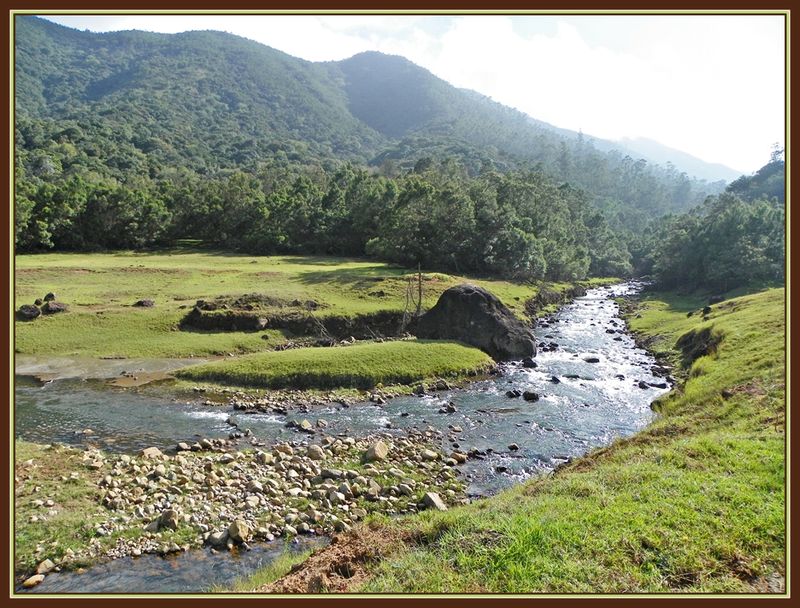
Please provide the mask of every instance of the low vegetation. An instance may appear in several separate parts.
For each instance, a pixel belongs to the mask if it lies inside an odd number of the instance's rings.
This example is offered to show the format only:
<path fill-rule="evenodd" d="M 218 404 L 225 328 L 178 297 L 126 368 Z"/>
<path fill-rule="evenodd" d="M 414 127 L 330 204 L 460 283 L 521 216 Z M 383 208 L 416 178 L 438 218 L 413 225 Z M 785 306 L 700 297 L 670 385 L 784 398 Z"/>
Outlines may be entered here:
<path fill-rule="evenodd" d="M 486 371 L 493 361 L 490 357 L 478 349 L 451 342 L 402 340 L 382 343 L 366 343 L 334 348 L 301 348 L 277 352 L 251 354 L 232 360 L 216 362 L 185 368 L 176 373 L 179 378 L 202 382 L 206 381 L 237 386 L 265 388 L 323 388 L 350 387 L 366 389 L 378 385 L 405 384 L 437 377 L 455 378 Z"/>
<path fill-rule="evenodd" d="M 785 488 L 785 440 L 784 289 L 775 289 L 714 304 L 706 316 L 699 310 L 704 302 L 662 294 L 649 295 L 630 320 L 631 328 L 681 366 L 685 355 L 675 345 L 684 334 L 710 327 L 723 338 L 715 349 L 684 367 L 685 384 L 656 402 L 660 417 L 645 431 L 596 451 L 559 469 L 553 476 L 534 479 L 497 496 L 445 512 L 430 512 L 382 524 L 389 535 L 402 528 L 412 540 L 398 545 L 388 558 L 358 567 L 367 569 L 366 581 L 347 590 L 363 592 L 475 593 L 764 592 L 783 592 L 786 563 Z"/>

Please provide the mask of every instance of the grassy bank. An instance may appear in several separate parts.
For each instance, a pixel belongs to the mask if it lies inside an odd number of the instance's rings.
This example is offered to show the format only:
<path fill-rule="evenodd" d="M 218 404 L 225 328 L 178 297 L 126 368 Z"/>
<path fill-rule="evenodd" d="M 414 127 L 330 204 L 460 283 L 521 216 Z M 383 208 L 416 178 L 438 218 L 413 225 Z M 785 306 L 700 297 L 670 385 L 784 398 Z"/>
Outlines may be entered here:
<path fill-rule="evenodd" d="M 388 557 L 358 565 L 367 572 L 346 589 L 361 592 L 437 593 L 474 593 L 781 592 L 785 573 L 785 416 L 784 289 L 775 289 L 715 304 L 707 319 L 697 312 L 699 302 L 656 293 L 641 304 L 631 320 L 632 328 L 680 363 L 686 357 L 675 344 L 690 331 L 699 336 L 706 327 L 723 339 L 714 349 L 685 365 L 686 384 L 658 401 L 661 416 L 644 431 L 570 463 L 549 477 L 534 480 L 489 499 L 445 512 L 430 512 L 382 524 L 387 537 L 402 531 L 407 541 L 392 547 Z M 302 572 L 290 574 L 278 583 L 290 589 Z"/>
<path fill-rule="evenodd" d="M 478 349 L 450 342 L 403 340 L 380 343 L 363 343 L 345 347 L 327 348 L 301 348 L 283 351 L 252 354 L 229 360 L 188 367 L 177 372 L 178 378 L 195 381 L 206 381 L 237 386 L 265 388 L 331 388 L 340 387 L 371 388 L 377 385 L 406 384 L 436 377 L 453 378 L 485 371 L 492 363 L 491 358 Z"/>
<path fill-rule="evenodd" d="M 270 315 L 309 311 L 298 305 L 313 300 L 316 306 L 310 313 L 316 316 L 369 314 L 381 311 L 404 311 L 409 280 L 416 281 L 416 271 L 372 261 L 306 256 L 251 256 L 196 249 L 176 249 L 152 252 L 62 253 L 15 256 L 15 288 L 16 308 L 52 292 L 70 308 L 68 312 L 15 323 L 15 352 L 29 354 L 104 357 L 178 357 L 249 353 L 267 350 L 287 340 L 281 331 L 228 332 L 179 331 L 178 323 L 199 298 L 207 300 L 225 296 L 235 298 L 245 294 L 265 294 L 272 304 L 264 306 L 263 313 Z M 518 315 L 523 318 L 525 301 L 538 293 L 538 286 L 498 280 L 486 280 L 427 272 L 423 274 L 423 308 L 431 307 L 446 288 L 465 282 L 479 283 L 497 296 Z M 138 308 L 131 305 L 139 299 L 154 299 L 154 308 Z M 562 292 L 571 287 L 567 284 L 553 284 L 548 287 Z"/>

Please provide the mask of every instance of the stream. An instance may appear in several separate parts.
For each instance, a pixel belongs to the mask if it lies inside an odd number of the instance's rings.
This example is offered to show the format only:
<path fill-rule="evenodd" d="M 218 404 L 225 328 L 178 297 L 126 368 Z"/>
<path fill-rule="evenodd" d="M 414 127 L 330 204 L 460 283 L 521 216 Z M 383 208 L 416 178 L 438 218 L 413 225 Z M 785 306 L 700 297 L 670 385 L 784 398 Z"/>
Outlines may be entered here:
<path fill-rule="evenodd" d="M 534 475 L 542 474 L 573 457 L 643 429 L 653 418 L 650 402 L 670 389 L 651 386 L 666 383 L 650 369 L 657 363 L 626 331 L 613 297 L 634 294 L 641 287 L 634 282 L 591 290 L 537 326 L 535 332 L 540 345 L 535 368 L 525 368 L 520 362 L 504 363 L 502 375 L 474 383 L 464 389 L 390 399 L 385 404 L 325 405 L 304 413 L 290 411 L 288 415 L 237 412 L 229 405 L 205 406 L 195 398 L 177 396 L 156 385 L 122 388 L 109 386 L 106 380 L 123 368 L 156 371 L 157 365 L 135 367 L 131 361 L 104 362 L 91 378 L 72 378 L 59 367 L 59 374 L 38 361 L 19 367 L 15 390 L 15 433 L 18 438 L 43 443 L 57 442 L 131 453 L 145 447 L 173 448 L 178 441 L 194 442 L 199 437 L 227 437 L 234 428 L 226 422 L 231 415 L 240 429 L 249 429 L 257 439 L 268 444 L 278 441 L 308 441 L 308 436 L 286 427 L 287 420 L 326 420 L 328 434 L 366 435 L 379 431 L 399 435 L 412 428 L 435 427 L 443 432 L 442 450 L 478 450 L 477 456 L 458 467 L 468 484 L 467 494 L 472 497 L 488 496 Z M 196 549 L 169 559 L 152 556 L 120 559 L 88 569 L 87 574 L 53 573 L 32 591 L 46 593 L 83 592 L 202 592 L 214 584 L 225 584 L 264 565 L 283 549 L 283 541 L 253 545 L 253 550 L 234 556 Z M 536 402 L 505 395 L 511 390 L 536 392 L 540 397 Z M 449 403 L 456 407 L 450 414 L 439 411 Z M 189 362 L 169 361 L 172 369 Z"/>

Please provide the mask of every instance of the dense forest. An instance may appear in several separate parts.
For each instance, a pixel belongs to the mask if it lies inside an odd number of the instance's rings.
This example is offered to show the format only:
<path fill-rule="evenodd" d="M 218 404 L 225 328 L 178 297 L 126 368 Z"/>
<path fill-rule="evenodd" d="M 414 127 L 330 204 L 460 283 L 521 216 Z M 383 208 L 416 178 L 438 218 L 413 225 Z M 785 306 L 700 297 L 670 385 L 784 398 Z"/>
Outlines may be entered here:
<path fill-rule="evenodd" d="M 16 17 L 15 76 L 15 240 L 19 251 L 152 247 L 185 238 L 257 253 L 304 252 L 366 256 L 436 269 L 491 274 L 517 278 L 579 279 L 588 275 L 646 273 L 669 285 L 684 275 L 693 286 L 703 286 L 714 275 L 713 288 L 728 288 L 737 263 L 712 257 L 734 254 L 752 262 L 753 281 L 782 274 L 783 197 L 783 164 L 777 158 L 754 176 L 739 178 L 728 187 L 691 178 L 671 164 L 662 167 L 606 147 L 579 133 L 572 137 L 472 92 L 457 89 L 403 58 L 367 52 L 340 62 L 310 63 L 236 36 L 211 31 L 169 35 L 134 32 L 99 34 L 71 30 L 34 17 Z M 722 235 L 739 248 L 704 249 L 702 263 L 688 257 L 692 245 Z"/>

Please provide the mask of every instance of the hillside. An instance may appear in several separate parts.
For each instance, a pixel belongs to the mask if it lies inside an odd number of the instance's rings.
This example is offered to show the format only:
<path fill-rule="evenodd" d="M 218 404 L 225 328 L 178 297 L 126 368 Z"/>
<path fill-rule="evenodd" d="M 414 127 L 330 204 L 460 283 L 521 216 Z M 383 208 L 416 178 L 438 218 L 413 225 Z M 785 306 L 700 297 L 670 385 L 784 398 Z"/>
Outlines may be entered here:
<path fill-rule="evenodd" d="M 108 176 L 128 182 L 135 175 L 157 180 L 183 169 L 206 175 L 233 168 L 252 171 L 264 166 L 330 164 L 345 161 L 372 165 L 382 171 L 407 170 L 423 158 L 453 157 L 474 175 L 488 167 L 502 170 L 537 166 L 557 180 L 584 188 L 596 204 L 615 213 L 621 212 L 634 230 L 650 217 L 689 208 L 721 189 L 720 184 L 708 184 L 671 170 L 645 165 L 617 152 L 607 152 L 558 131 L 476 93 L 455 88 L 406 59 L 369 52 L 338 62 L 311 63 L 237 36 L 211 31 L 169 35 L 132 31 L 99 34 L 74 30 L 34 17 L 16 17 L 15 71 L 18 155 L 27 173 L 47 180 L 74 173 Z"/>

